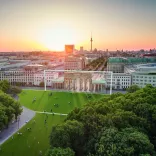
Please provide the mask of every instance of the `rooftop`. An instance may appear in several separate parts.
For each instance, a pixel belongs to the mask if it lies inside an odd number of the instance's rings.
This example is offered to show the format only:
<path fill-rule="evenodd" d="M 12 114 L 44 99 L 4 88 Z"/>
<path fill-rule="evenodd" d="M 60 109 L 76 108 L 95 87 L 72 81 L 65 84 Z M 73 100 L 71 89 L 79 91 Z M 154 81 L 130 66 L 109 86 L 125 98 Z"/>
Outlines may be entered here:
<path fill-rule="evenodd" d="M 156 63 L 156 58 L 150 58 L 136 57 L 111 57 L 108 59 L 108 63 L 121 63 L 128 64 L 143 63 Z"/>
<path fill-rule="evenodd" d="M 146 64 L 132 65 L 126 66 L 127 70 L 127 72 L 131 73 L 146 74 L 156 73 L 156 63 L 148 63 L 150 64 Z"/>
<path fill-rule="evenodd" d="M 44 65 L 36 64 L 29 64 L 31 65 L 27 65 L 27 67 L 42 67 Z"/>

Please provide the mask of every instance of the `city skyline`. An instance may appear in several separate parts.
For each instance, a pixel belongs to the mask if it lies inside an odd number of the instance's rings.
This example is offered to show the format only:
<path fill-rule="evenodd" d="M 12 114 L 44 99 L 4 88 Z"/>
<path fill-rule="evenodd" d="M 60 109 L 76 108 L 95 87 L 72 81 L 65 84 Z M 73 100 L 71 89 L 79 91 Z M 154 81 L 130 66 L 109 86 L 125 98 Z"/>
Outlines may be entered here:
<path fill-rule="evenodd" d="M 0 29 L 0 51 L 22 51 L 45 50 L 51 50 L 60 51 L 64 50 L 64 44 L 75 44 L 76 50 L 81 46 L 90 51 L 90 41 L 91 33 L 92 31 L 93 43 L 93 48 L 104 50 L 106 49 L 113 50 L 121 49 L 128 50 L 151 49 L 156 47 L 156 12 L 155 8 L 156 4 L 156 0 L 96 0 L 90 0 L 89 2 L 80 0 L 79 1 L 63 0 L 29 0 L 25 1 L 21 0 L 0 0 L 0 22 L 1 20 Z"/>

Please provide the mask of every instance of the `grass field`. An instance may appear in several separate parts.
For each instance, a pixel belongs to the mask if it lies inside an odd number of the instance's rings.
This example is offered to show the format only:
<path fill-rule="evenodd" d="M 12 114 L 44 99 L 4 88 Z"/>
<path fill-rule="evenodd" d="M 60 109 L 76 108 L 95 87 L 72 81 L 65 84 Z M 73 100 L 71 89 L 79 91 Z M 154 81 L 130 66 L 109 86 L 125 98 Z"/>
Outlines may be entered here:
<path fill-rule="evenodd" d="M 15 134 L 13 137 L 13 139 L 11 138 L 4 143 L 1 148 L 0 155 L 1 156 L 37 156 L 39 155 L 39 151 L 42 151 L 44 154 L 49 145 L 49 138 L 48 138 L 51 131 L 51 126 L 55 124 L 61 123 L 65 118 L 65 116 L 53 115 L 55 116 L 49 115 L 48 116 L 47 123 L 45 126 L 44 121 L 47 115 L 43 114 L 36 114 L 36 116 L 25 126 L 20 130 L 18 131 L 23 134 L 21 135 Z M 27 128 L 31 128 L 31 131 L 28 131 Z M 34 124 L 34 119 L 37 122 L 35 123 Z"/>
<path fill-rule="evenodd" d="M 44 156 L 44 154 L 47 148 L 49 148 L 49 137 L 51 130 L 52 125 L 58 124 L 62 122 L 65 118 L 65 116 L 56 115 L 36 114 L 34 118 L 21 129 L 18 131 L 23 134 L 22 135 L 14 134 L 13 139 L 11 138 L 6 141 L 1 147 L 0 154 L 0 156 L 38 156 L 41 150 Z M 63 113 L 69 113 L 75 107 L 81 107 L 88 102 L 88 100 L 94 101 L 93 100 L 101 98 L 104 95 L 96 94 L 91 94 L 91 98 L 89 99 L 87 98 L 85 93 L 80 93 L 58 92 L 54 92 L 53 91 L 52 96 L 49 96 L 50 91 L 45 92 L 43 91 L 38 91 L 26 90 L 28 91 L 23 91 L 19 96 L 21 104 L 26 107 L 36 111 L 42 111 L 46 110 L 47 112 L 54 111 L 52 112 Z M 33 102 L 32 102 L 34 98 L 35 96 L 37 101 Z M 58 104 L 59 106 L 58 107 L 54 106 L 54 104 Z M 28 131 L 27 128 L 31 128 L 31 131 Z M 47 123 L 45 125 L 45 119 L 47 119 Z M 67 103 L 71 101 L 71 104 Z"/>
<path fill-rule="evenodd" d="M 38 91 L 26 90 L 28 91 L 24 91 L 19 95 L 20 99 L 20 103 L 26 107 L 36 111 L 42 111 L 46 110 L 48 112 L 52 111 L 58 113 L 68 113 L 76 107 L 81 107 L 85 104 L 90 100 L 92 101 L 99 98 L 104 95 L 98 94 L 90 94 L 91 98 L 88 99 L 85 93 L 80 93 L 62 92 L 53 92 L 52 91 L 52 96 L 48 96 L 51 92 L 49 91 Z M 33 101 L 34 97 L 36 97 L 36 101 L 34 103 Z M 60 107 L 55 107 L 54 104 L 58 104 L 59 106 Z M 71 104 L 68 103 L 71 102 Z"/>

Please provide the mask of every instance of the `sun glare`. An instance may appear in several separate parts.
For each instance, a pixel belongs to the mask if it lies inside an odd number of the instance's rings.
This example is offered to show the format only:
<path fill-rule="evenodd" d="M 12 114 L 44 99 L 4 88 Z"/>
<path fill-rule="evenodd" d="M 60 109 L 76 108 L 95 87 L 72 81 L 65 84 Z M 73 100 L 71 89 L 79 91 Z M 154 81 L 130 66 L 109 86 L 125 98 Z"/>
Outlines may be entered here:
<path fill-rule="evenodd" d="M 45 48 L 49 50 L 62 51 L 64 50 L 64 45 L 67 44 L 75 44 L 73 43 L 75 39 L 74 40 L 74 35 L 73 31 L 63 27 L 54 27 L 56 28 L 48 29 L 44 29 L 41 34 L 39 38 L 40 38 L 40 42 Z"/>

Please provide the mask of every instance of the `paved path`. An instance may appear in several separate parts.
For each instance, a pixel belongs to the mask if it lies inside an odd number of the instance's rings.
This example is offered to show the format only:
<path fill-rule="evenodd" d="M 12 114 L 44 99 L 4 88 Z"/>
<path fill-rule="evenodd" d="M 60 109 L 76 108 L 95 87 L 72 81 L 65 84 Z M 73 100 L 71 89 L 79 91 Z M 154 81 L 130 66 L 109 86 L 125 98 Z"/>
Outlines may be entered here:
<path fill-rule="evenodd" d="M 56 113 L 51 112 L 47 112 L 35 111 L 36 113 L 43 114 L 50 114 L 54 115 L 52 114 L 56 115 L 60 115 L 67 116 L 69 114 Z"/>
<path fill-rule="evenodd" d="M 55 114 L 56 115 L 67 116 L 68 114 L 57 113 L 49 112 L 33 111 L 28 109 L 24 107 L 23 106 L 23 111 L 19 118 L 18 119 L 20 120 L 11 123 L 8 128 L 3 130 L 4 131 L 0 132 L 0 146 L 3 143 L 15 133 L 21 128 L 29 121 L 34 117 L 36 113 L 43 114 L 53 114 L 51 115 Z"/>
<path fill-rule="evenodd" d="M 18 121 L 17 121 L 10 123 L 9 127 L 6 129 L 5 129 L 1 132 L 0 133 L 0 145 L 3 143 L 15 133 L 22 127 L 30 120 L 35 116 L 35 112 L 24 107 L 23 106 L 23 111 L 19 118 L 18 117 Z"/>

